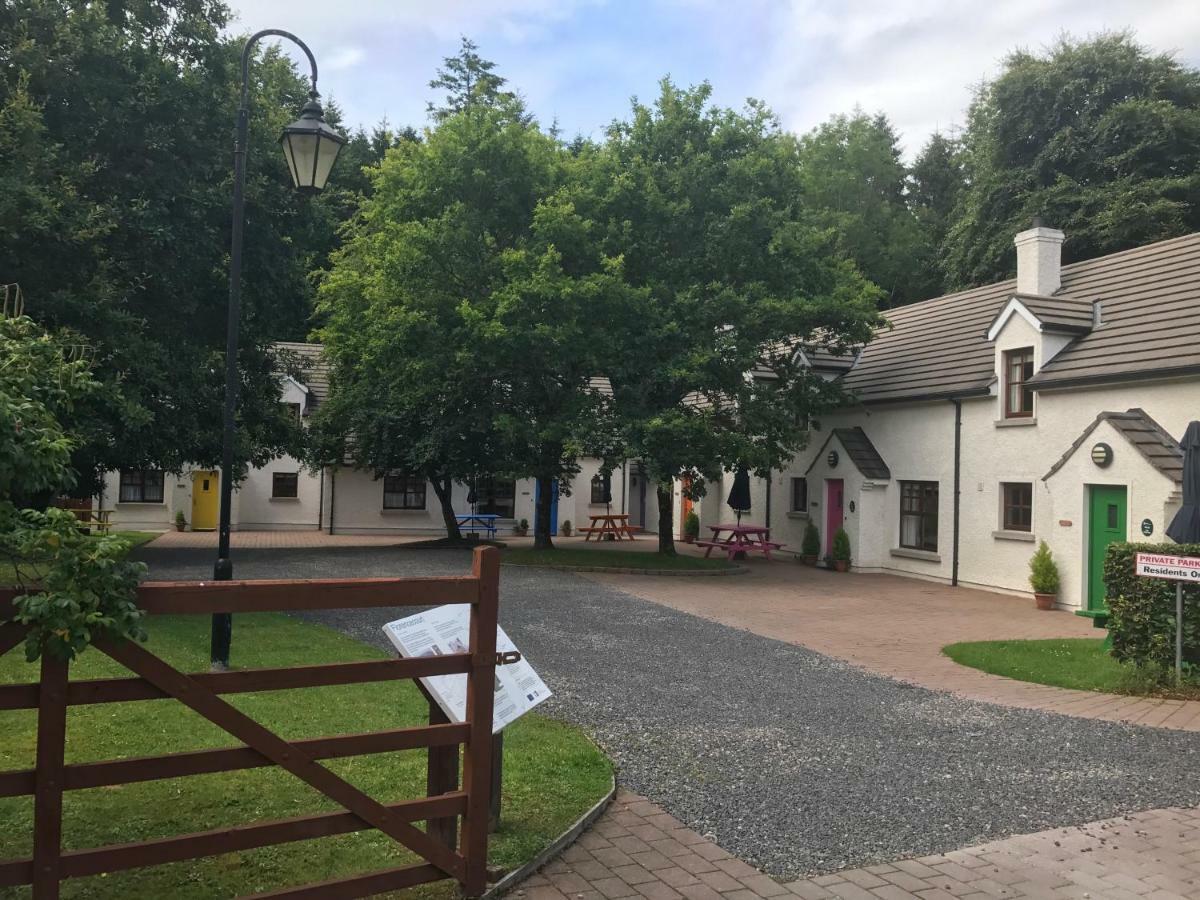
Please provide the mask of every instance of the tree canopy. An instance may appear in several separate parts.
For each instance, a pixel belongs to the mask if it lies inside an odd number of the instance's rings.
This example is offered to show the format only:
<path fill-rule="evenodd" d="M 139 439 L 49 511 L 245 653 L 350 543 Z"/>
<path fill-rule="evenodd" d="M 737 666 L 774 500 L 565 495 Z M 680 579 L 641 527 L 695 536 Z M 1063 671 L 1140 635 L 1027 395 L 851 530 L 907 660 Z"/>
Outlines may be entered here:
<path fill-rule="evenodd" d="M 237 107 L 241 40 L 221 37 L 229 11 L 215 0 L 166 0 L 160 3 L 75 3 L 62 0 L 16 0 L 0 8 L 0 172 L 0 280 L 22 285 L 28 314 L 51 331 L 69 327 L 88 347 L 100 388 L 77 407 L 72 424 L 79 438 L 73 455 L 81 492 L 89 492 L 103 469 L 213 465 L 220 457 L 223 352 L 228 281 L 232 133 Z M 280 127 L 297 116 L 309 86 L 275 48 L 263 51 L 253 64 L 251 138 L 248 162 L 238 459 L 259 464 L 294 445 L 295 433 L 278 409 L 277 367 L 267 350 L 272 340 L 304 338 L 313 296 L 307 273 L 325 262 L 346 203 L 344 194 L 310 199 L 295 195 L 276 139 Z"/>
<path fill-rule="evenodd" d="M 1107 34 L 1082 42 L 1064 38 L 1043 54 L 1017 50 L 1008 57 L 1001 75 L 980 89 L 970 109 L 964 143 L 967 184 L 943 247 L 950 287 L 984 283 L 1010 276 L 1016 266 L 1012 237 L 1036 216 L 1067 233 L 1064 261 L 1085 259 L 1200 229 L 1200 74 L 1167 55 L 1149 52 L 1126 34 Z"/>
<path fill-rule="evenodd" d="M 924 229 L 907 192 L 909 173 L 903 161 L 898 137 L 888 119 L 883 114 L 870 115 L 858 110 L 850 115 L 837 115 L 800 139 L 799 162 L 806 205 L 814 212 L 815 222 L 834 233 L 839 250 L 856 262 L 862 273 L 882 289 L 882 305 L 896 306 L 939 293 L 940 280 L 931 266 L 935 248 L 930 230 Z"/>
<path fill-rule="evenodd" d="M 628 457 L 642 459 L 659 487 L 660 548 L 673 553 L 671 479 L 688 475 L 693 492 L 722 470 L 746 463 L 761 473 L 780 465 L 806 442 L 805 417 L 827 407 L 838 394 L 837 388 L 811 374 L 793 351 L 798 343 L 809 341 L 840 349 L 869 339 L 875 320 L 876 290 L 838 250 L 836 234 L 814 225 L 806 211 L 800 147 L 763 105 L 751 102 L 742 113 L 711 106 L 708 84 L 682 90 L 666 79 L 653 106 L 635 103 L 629 121 L 614 123 L 597 158 L 594 192 L 606 256 L 623 261 L 623 276 L 630 289 L 596 338 L 604 341 L 605 373 L 612 382 L 615 411 Z"/>

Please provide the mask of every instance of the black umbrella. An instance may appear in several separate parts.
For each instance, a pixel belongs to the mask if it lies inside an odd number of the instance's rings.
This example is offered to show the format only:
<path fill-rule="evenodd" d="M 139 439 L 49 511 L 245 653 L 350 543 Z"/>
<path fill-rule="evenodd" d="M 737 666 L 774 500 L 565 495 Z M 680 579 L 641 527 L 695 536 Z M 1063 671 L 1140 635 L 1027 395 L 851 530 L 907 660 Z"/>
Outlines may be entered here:
<path fill-rule="evenodd" d="M 1185 544 L 1200 543 L 1200 421 L 1193 421 L 1188 425 L 1182 441 L 1183 455 L 1183 479 L 1182 506 L 1166 530 L 1166 534 L 1178 543 Z M 1181 680 L 1183 615 L 1182 582 L 1176 582 L 1176 684 Z"/>
<path fill-rule="evenodd" d="M 611 513 L 610 505 L 612 501 L 611 480 L 611 475 L 603 476 L 603 501 L 606 505 L 606 513 Z"/>
<path fill-rule="evenodd" d="M 747 467 L 743 465 L 738 468 L 726 503 L 737 513 L 737 521 L 739 525 L 742 513 L 751 510 L 751 500 L 750 479 Z"/>
<path fill-rule="evenodd" d="M 1166 530 L 1166 534 L 1178 543 L 1200 543 L 1200 421 L 1193 421 L 1188 426 L 1182 441 L 1182 447 L 1184 452 L 1182 506 Z"/>
<path fill-rule="evenodd" d="M 478 498 L 475 485 L 472 484 L 468 492 L 466 500 L 471 507 L 472 513 L 474 515 L 476 511 L 476 506 Z"/>

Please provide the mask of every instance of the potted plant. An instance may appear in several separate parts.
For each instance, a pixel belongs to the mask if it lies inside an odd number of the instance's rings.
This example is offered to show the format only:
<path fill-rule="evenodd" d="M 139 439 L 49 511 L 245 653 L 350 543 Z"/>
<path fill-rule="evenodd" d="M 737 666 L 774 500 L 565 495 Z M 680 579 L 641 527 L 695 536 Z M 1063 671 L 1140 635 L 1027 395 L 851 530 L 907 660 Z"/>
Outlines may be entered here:
<path fill-rule="evenodd" d="M 810 520 L 805 527 L 801 548 L 801 558 L 805 565 L 815 566 L 820 554 L 820 535 L 815 525 Z"/>
<path fill-rule="evenodd" d="M 844 528 L 840 528 L 833 534 L 832 549 L 831 555 L 834 567 L 838 572 L 845 572 L 849 570 L 851 559 L 851 549 L 849 537 Z"/>
<path fill-rule="evenodd" d="M 175 526 L 178 532 L 184 532 L 186 527 L 186 522 L 184 514 L 182 510 L 177 510 L 174 521 Z"/>
<path fill-rule="evenodd" d="M 572 535 L 573 527 L 570 520 L 565 520 L 560 526 L 560 532 L 562 536 L 569 537 Z"/>
<path fill-rule="evenodd" d="M 698 538 L 700 530 L 700 521 L 696 512 L 693 510 L 688 512 L 684 522 L 683 539 L 685 543 L 692 543 Z"/>
<path fill-rule="evenodd" d="M 523 537 L 527 535 L 529 527 L 528 519 L 522 518 L 514 527 L 514 534 L 517 536 Z"/>
<path fill-rule="evenodd" d="M 1060 583 L 1059 571 L 1050 549 L 1043 539 L 1030 560 L 1030 571 L 1029 582 L 1034 592 L 1037 610 L 1052 610 L 1055 606 Z"/>

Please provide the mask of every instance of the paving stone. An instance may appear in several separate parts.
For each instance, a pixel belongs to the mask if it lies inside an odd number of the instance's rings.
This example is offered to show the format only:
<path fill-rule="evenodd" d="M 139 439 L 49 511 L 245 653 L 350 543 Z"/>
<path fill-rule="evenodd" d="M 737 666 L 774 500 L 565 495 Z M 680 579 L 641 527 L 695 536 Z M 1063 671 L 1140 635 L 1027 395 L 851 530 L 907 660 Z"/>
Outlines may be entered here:
<path fill-rule="evenodd" d="M 641 866 L 636 864 L 613 867 L 613 874 L 632 885 L 636 885 L 656 881 L 658 877 Z"/>
<path fill-rule="evenodd" d="M 700 879 L 696 876 L 677 866 L 658 870 L 654 873 L 660 880 L 673 887 L 677 887 L 683 885 L 700 883 Z"/>
<path fill-rule="evenodd" d="M 638 892 L 649 900 L 678 900 L 682 895 L 676 890 L 667 884 L 660 881 L 657 881 L 637 886 Z"/>
<path fill-rule="evenodd" d="M 615 847 L 604 847 L 595 849 L 591 851 L 594 858 L 599 862 L 611 868 L 617 866 L 630 865 L 636 862 L 625 852 Z"/>
<path fill-rule="evenodd" d="M 619 900 L 623 898 L 632 896 L 638 893 L 633 887 L 618 877 L 613 876 L 592 881 L 592 887 L 597 890 L 608 900 Z"/>
<path fill-rule="evenodd" d="M 722 900 L 721 894 L 712 887 L 704 883 L 680 886 L 678 890 L 686 900 Z"/>
<path fill-rule="evenodd" d="M 701 882 L 711 888 L 719 892 L 727 892 L 741 889 L 745 886 L 741 882 L 724 872 L 719 870 L 699 874 L 698 876 Z"/>
<path fill-rule="evenodd" d="M 655 850 L 650 850 L 645 852 L 631 854 L 631 858 L 638 864 L 651 871 L 675 865 L 672 861 L 662 854 Z"/>
<path fill-rule="evenodd" d="M 739 877 L 738 880 L 749 889 L 761 897 L 777 897 L 789 892 L 778 882 L 761 873 L 749 876 Z"/>

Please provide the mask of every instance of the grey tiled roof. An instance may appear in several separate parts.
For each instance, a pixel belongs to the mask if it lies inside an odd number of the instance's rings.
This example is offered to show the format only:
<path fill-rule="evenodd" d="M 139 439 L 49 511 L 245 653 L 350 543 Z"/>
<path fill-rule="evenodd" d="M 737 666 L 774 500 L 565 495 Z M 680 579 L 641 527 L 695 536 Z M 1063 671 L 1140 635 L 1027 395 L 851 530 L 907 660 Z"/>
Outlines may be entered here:
<path fill-rule="evenodd" d="M 1086 298 L 1073 297 L 1060 294 L 1052 297 L 1024 294 L 1014 295 L 1048 330 L 1085 333 L 1093 328 L 1093 303 Z"/>
<path fill-rule="evenodd" d="M 1129 441 L 1154 468 L 1177 484 L 1182 483 L 1183 467 L 1183 452 L 1179 443 L 1142 409 L 1134 408 L 1124 412 L 1102 411 L 1042 478 L 1046 480 L 1053 476 L 1088 439 L 1102 422 L 1108 422 Z"/>
<path fill-rule="evenodd" d="M 1030 311 L 1063 322 L 1081 323 L 1094 300 L 1102 303 L 1102 325 L 1082 335 L 1045 366 L 1030 382 L 1039 387 L 1064 386 L 1092 381 L 1122 381 L 1163 375 L 1200 373 L 1200 237 L 1198 233 L 1062 267 L 1062 290 L 1053 298 L 1035 298 L 1028 301 L 1039 307 Z M 1015 292 L 1013 279 L 901 307 L 886 313 L 892 327 L 882 329 L 862 353 L 858 363 L 843 380 L 865 403 L 985 395 L 994 376 L 994 346 L 985 338 L 989 326 Z"/>
<path fill-rule="evenodd" d="M 835 436 L 841 443 L 850 459 L 865 477 L 875 479 L 891 479 L 891 473 L 889 468 L 860 426 L 834 428 L 819 451 L 814 456 L 808 471 L 824 458 L 825 448 Z"/>
<path fill-rule="evenodd" d="M 303 376 L 300 380 L 312 393 L 318 405 L 329 396 L 329 367 L 322 354 L 322 345 L 313 343 L 293 342 L 275 342 L 275 347 L 295 355 L 300 361 Z"/>

